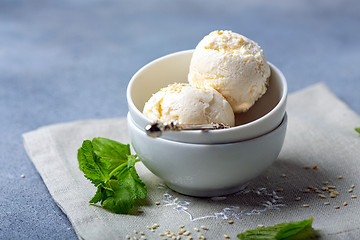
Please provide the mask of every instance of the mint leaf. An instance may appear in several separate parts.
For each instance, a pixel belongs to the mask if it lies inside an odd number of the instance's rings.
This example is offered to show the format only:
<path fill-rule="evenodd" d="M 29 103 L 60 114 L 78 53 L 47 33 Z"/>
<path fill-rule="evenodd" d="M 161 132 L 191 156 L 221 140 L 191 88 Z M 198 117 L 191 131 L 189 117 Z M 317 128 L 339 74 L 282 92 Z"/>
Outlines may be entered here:
<path fill-rule="evenodd" d="M 360 127 L 356 127 L 355 130 L 356 131 L 360 134 Z"/>
<path fill-rule="evenodd" d="M 93 149 L 94 147 L 94 152 L 97 156 L 107 160 L 109 162 L 110 166 L 109 170 L 111 171 L 120 164 L 123 163 L 127 162 L 127 156 L 131 154 L 130 150 L 130 146 L 129 144 L 125 145 L 113 140 L 108 139 L 99 137 L 92 139 Z"/>
<path fill-rule="evenodd" d="M 109 164 L 94 154 L 93 147 L 93 146 L 90 140 L 85 140 L 82 145 L 82 146 L 78 151 L 78 158 L 79 166 L 80 170 L 84 172 L 86 178 L 88 179 L 96 186 L 110 179 L 108 170 Z"/>
<path fill-rule="evenodd" d="M 303 220 L 304 221 L 284 223 L 278 224 L 274 226 L 270 226 L 265 228 L 260 228 L 246 231 L 237 235 L 238 239 L 255 240 L 284 240 L 309 239 L 314 236 L 314 231 L 312 230 L 312 226 L 313 216 L 309 219 Z"/>
<path fill-rule="evenodd" d="M 115 180 L 110 180 L 106 183 L 105 190 L 106 197 L 107 198 L 102 201 L 102 205 L 104 208 L 116 213 L 123 214 L 127 214 L 130 210 L 135 202 L 135 198 L 133 196 L 131 191 L 126 185 L 122 185 L 119 181 Z"/>
<path fill-rule="evenodd" d="M 105 138 L 95 138 L 91 141 L 87 140 L 84 141 L 81 148 L 78 151 L 79 169 L 84 172 L 84 176 L 92 182 L 97 188 L 95 195 L 90 199 L 89 203 L 96 203 L 100 202 L 103 207 L 108 210 L 117 213 L 125 214 L 129 212 L 136 200 L 145 198 L 147 193 L 146 186 L 139 177 L 135 168 L 135 163 L 140 161 L 136 155 L 131 155 L 130 146 Z"/>

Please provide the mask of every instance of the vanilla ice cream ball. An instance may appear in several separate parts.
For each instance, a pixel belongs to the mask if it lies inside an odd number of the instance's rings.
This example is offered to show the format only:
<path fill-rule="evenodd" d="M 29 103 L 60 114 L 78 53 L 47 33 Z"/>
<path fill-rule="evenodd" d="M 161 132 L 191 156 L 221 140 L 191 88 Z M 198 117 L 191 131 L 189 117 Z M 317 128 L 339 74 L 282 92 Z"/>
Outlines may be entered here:
<path fill-rule="evenodd" d="M 222 95 L 212 88 L 203 88 L 201 89 L 193 87 L 189 84 L 175 83 L 163 88 L 153 95 L 145 104 L 143 111 L 144 115 L 153 120 L 159 120 L 166 123 L 173 121 L 185 124 L 196 124 L 219 123 L 224 123 L 234 127 L 235 121 L 234 114 L 230 105 Z"/>
<path fill-rule="evenodd" d="M 242 112 L 246 111 L 266 92 L 268 80 L 270 73 L 270 68 L 267 62 L 263 51 L 257 43 L 237 33 L 230 31 L 214 31 L 202 39 L 197 46 L 192 56 L 188 78 L 189 83 L 193 86 L 198 88 L 205 87 L 211 87 L 215 89 L 225 97 L 232 107 L 235 112 Z"/>

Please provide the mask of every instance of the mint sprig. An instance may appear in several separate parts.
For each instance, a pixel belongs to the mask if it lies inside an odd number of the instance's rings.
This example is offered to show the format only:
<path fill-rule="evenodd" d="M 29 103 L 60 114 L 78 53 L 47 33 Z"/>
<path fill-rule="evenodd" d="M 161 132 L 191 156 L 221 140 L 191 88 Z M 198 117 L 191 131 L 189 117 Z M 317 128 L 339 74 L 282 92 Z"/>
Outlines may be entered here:
<path fill-rule="evenodd" d="M 130 146 L 118 142 L 113 140 L 98 137 L 93 139 L 92 141 L 88 140 L 83 141 L 82 147 L 78 149 L 78 155 L 79 169 L 83 172 L 85 177 L 91 181 L 97 188 L 95 195 L 90 199 L 89 203 L 96 203 L 100 202 L 104 208 L 112 212 L 123 214 L 127 214 L 134 204 L 137 199 L 144 199 L 147 193 L 146 186 L 139 177 L 135 168 L 135 163 L 140 161 L 136 155 L 131 155 Z"/>
<path fill-rule="evenodd" d="M 286 240 L 310 239 L 316 235 L 315 231 L 313 231 L 312 226 L 313 216 L 312 218 L 297 222 L 282 223 L 264 228 L 259 228 L 251 230 L 246 231 L 237 235 L 237 237 L 241 240 Z"/>

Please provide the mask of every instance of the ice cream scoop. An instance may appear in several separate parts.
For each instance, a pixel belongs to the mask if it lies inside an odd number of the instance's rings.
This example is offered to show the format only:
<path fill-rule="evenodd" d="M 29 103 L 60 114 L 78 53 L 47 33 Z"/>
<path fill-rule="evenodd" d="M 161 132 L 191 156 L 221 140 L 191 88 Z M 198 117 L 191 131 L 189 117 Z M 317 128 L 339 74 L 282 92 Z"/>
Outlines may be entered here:
<path fill-rule="evenodd" d="M 200 88 L 193 87 L 189 84 L 175 83 L 163 88 L 152 96 L 145 104 L 143 111 L 144 115 L 153 120 L 159 120 L 164 123 L 175 122 L 186 124 L 196 124 L 219 123 L 223 123 L 232 126 L 235 124 L 235 118 L 231 106 L 223 96 L 215 90 L 211 88 Z"/>
<path fill-rule="evenodd" d="M 234 112 L 242 112 L 246 111 L 266 92 L 268 81 L 270 74 L 270 68 L 267 62 L 263 51 L 257 43 L 237 33 L 230 31 L 214 31 L 202 39 L 197 46 L 192 57 L 188 76 L 188 80 L 191 85 L 198 88 L 207 87 L 212 87 L 224 96 L 230 104 Z"/>

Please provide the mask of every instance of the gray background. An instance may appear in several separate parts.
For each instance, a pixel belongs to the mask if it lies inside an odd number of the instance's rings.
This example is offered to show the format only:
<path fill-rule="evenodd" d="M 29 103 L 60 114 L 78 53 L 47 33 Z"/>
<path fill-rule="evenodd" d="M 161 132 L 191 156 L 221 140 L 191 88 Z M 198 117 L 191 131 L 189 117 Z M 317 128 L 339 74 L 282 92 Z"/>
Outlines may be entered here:
<path fill-rule="evenodd" d="M 23 147 L 21 134 L 45 125 L 76 120 L 122 117 L 127 114 L 126 97 L 126 86 L 132 75 L 142 66 L 152 60 L 166 54 L 195 47 L 202 37 L 216 29 L 228 29 L 240 33 L 256 41 L 264 49 L 267 59 L 282 70 L 288 81 L 290 93 L 318 82 L 323 82 L 343 101 L 360 114 L 360 1 L 352 1 L 241 1 L 229 0 L 221 1 L 165 0 L 145 1 L 67 0 L 63 1 L 23 0 L 0 0 L 0 196 L 0 239 L 76 239 L 75 233 L 69 221 L 52 199 L 40 176 L 28 158 Z"/>

